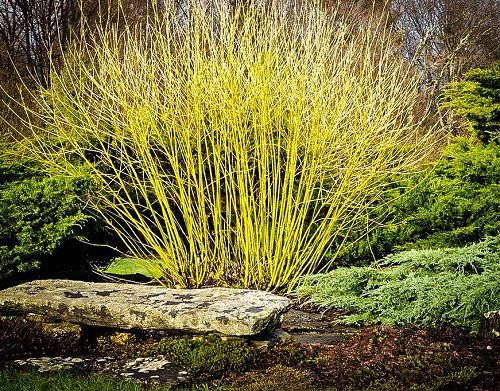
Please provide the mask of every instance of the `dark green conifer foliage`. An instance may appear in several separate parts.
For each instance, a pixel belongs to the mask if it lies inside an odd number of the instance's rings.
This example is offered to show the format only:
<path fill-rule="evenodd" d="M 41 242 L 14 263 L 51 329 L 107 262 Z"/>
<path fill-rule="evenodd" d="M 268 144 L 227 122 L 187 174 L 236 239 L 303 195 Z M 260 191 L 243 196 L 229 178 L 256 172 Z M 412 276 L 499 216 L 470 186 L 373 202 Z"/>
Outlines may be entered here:
<path fill-rule="evenodd" d="M 500 125 L 500 62 L 498 62 L 486 69 L 477 68 L 470 71 L 465 74 L 465 80 L 461 82 L 451 83 L 444 91 L 443 107 L 455 109 L 457 114 L 466 119 L 470 130 L 481 142 L 498 141 Z"/>
<path fill-rule="evenodd" d="M 90 183 L 86 179 L 70 180 L 65 178 L 45 175 L 38 173 L 35 167 L 27 160 L 12 160 L 4 156 L 0 156 L 0 281 L 14 275 L 35 270 L 41 267 L 51 254 L 66 243 L 79 238 L 83 232 L 83 227 L 89 218 L 83 211 L 85 196 L 90 188 Z M 73 260 L 69 260 L 63 267 L 67 267 Z"/>

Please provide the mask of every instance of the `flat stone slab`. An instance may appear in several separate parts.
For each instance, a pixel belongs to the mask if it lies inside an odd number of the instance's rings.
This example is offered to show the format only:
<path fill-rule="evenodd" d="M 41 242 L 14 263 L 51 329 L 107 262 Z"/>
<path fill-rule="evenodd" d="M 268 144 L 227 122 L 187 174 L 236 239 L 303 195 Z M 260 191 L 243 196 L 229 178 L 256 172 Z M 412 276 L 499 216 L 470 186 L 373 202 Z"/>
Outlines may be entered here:
<path fill-rule="evenodd" d="M 302 310 L 293 308 L 284 315 L 284 319 L 281 326 L 283 330 L 290 334 L 291 337 L 301 344 L 306 345 L 314 344 L 329 345 L 334 345 L 354 335 L 361 329 L 355 326 L 338 324 L 337 322 L 339 318 L 337 314 L 320 313 Z"/>
<path fill-rule="evenodd" d="M 186 380 L 189 375 L 188 372 L 179 367 L 174 365 L 163 356 L 148 357 L 124 360 L 111 357 L 57 357 L 40 357 L 12 360 L 5 363 L 6 367 L 18 369 L 32 369 L 42 373 L 46 373 L 62 371 L 85 374 L 94 373 L 106 374 L 122 380 L 134 380 L 142 383 L 151 384 L 159 384 L 169 386 L 175 386 Z"/>
<path fill-rule="evenodd" d="M 252 336 L 264 331 L 271 331 L 281 323 L 283 314 L 289 309 L 292 303 L 289 299 L 263 291 L 243 289 L 219 288 L 189 289 L 169 289 L 159 286 L 117 283 L 97 283 L 67 280 L 38 280 L 2 290 L 0 294 L 0 312 L 11 313 L 38 313 L 72 323 L 123 329 L 153 329 L 176 330 L 205 333 L 214 332 L 237 336 Z"/>

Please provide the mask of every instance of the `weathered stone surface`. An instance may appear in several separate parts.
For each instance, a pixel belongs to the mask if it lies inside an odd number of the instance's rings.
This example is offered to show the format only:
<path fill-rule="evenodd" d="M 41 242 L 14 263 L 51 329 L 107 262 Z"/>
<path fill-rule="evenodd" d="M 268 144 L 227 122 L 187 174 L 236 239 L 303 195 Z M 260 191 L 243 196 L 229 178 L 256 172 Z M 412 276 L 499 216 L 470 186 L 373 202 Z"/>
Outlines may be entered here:
<path fill-rule="evenodd" d="M 24 318 L 29 321 L 37 323 L 54 323 L 55 321 L 55 319 L 51 319 L 50 317 L 40 314 L 29 313 L 24 315 Z"/>
<path fill-rule="evenodd" d="M 52 318 L 42 314 L 29 313 L 24 315 L 24 318 L 28 321 L 33 322 L 40 327 L 44 334 L 54 339 L 67 342 L 77 343 L 80 339 L 82 335 L 82 330 L 79 325 L 66 322 L 57 322 L 57 319 Z"/>
<path fill-rule="evenodd" d="M 327 331 L 336 326 L 335 320 L 324 314 L 315 312 L 304 311 L 293 308 L 285 314 L 282 326 L 282 328 L 288 332 L 316 332 Z"/>
<path fill-rule="evenodd" d="M 188 372 L 179 367 L 174 365 L 163 356 L 138 358 L 125 360 L 111 357 L 103 357 L 99 358 L 91 357 L 58 357 L 41 357 L 22 359 L 10 361 L 6 363 L 7 368 L 28 369 L 33 369 L 41 373 L 57 372 L 62 370 L 75 373 L 82 373 L 86 374 L 95 373 L 107 374 L 120 379 L 134 380 L 148 384 L 160 384 L 170 386 L 174 386 L 186 380 L 189 375 Z"/>
<path fill-rule="evenodd" d="M 40 357 L 21 359 L 10 361 L 6 363 L 6 366 L 18 369 L 33 369 L 41 373 L 62 371 L 81 372 L 89 372 L 96 358 L 66 357 L 57 357 Z"/>
<path fill-rule="evenodd" d="M 282 326 L 283 330 L 287 331 L 298 343 L 306 345 L 313 344 L 330 345 L 334 345 L 354 335 L 359 331 L 359 327 L 338 324 L 338 314 L 320 313 L 296 309 L 292 309 L 285 314 Z"/>
<path fill-rule="evenodd" d="M 291 301 L 286 298 L 261 291 L 224 288 L 189 289 L 181 290 L 146 285 L 113 283 L 98 283 L 64 280 L 39 280 L 17 286 L 0 291 L 0 312 L 33 312 L 56 318 L 67 322 L 124 329 L 155 329 L 178 330 L 197 332 L 217 332 L 228 335 L 249 336 L 265 331 L 271 331 L 280 324 L 283 315 L 291 305 Z"/>
<path fill-rule="evenodd" d="M 156 383 L 173 386 L 178 384 L 180 382 L 185 381 L 188 375 L 188 372 L 174 365 L 163 356 L 159 356 L 153 357 L 138 358 L 130 360 L 122 361 L 106 366 L 106 370 L 105 372 L 113 376 L 117 376 L 132 380 L 137 380 L 146 383 Z"/>
<path fill-rule="evenodd" d="M 262 351 L 267 350 L 279 343 L 294 339 L 291 335 L 281 329 L 277 329 L 265 338 L 255 339 L 250 341 L 254 347 Z"/>
<path fill-rule="evenodd" d="M 479 332 L 480 335 L 486 338 L 500 338 L 500 310 L 496 311 L 491 311 L 485 314 L 482 318 L 480 323 Z"/>
<path fill-rule="evenodd" d="M 115 332 L 114 334 L 109 337 L 110 341 L 115 344 L 118 345 L 128 345 L 133 344 L 136 340 L 136 338 L 134 334 L 130 333 L 119 332 Z"/>

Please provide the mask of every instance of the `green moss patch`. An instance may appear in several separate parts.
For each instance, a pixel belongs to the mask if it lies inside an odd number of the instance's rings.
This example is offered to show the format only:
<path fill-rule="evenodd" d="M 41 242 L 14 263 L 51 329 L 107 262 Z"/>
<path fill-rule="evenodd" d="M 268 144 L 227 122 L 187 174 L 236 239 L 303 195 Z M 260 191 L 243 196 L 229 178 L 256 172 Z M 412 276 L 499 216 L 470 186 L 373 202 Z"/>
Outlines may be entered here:
<path fill-rule="evenodd" d="M 279 365 L 266 370 L 250 372 L 246 375 L 239 378 L 225 389 L 229 391 L 274 391 L 278 390 L 295 391 L 314 391 L 318 389 L 314 386 L 314 375 L 305 369 L 300 369 Z"/>
<path fill-rule="evenodd" d="M 158 342 L 143 350 L 142 354 L 146 356 L 163 355 L 167 356 L 174 364 L 186 367 L 190 373 L 199 378 L 202 377 L 210 378 L 224 375 L 224 374 L 233 372 L 237 373 L 243 371 L 252 363 L 256 356 L 256 349 L 251 346 L 249 342 L 242 338 L 224 337 L 216 335 L 208 335 L 199 337 L 163 338 Z"/>

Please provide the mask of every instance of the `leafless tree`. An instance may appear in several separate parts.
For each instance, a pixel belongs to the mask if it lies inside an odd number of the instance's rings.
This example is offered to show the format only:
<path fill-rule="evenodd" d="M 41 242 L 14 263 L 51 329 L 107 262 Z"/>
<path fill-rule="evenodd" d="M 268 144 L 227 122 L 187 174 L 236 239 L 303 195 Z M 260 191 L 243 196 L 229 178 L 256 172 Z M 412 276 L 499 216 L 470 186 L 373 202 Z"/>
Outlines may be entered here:
<path fill-rule="evenodd" d="M 59 54 L 69 40 L 72 31 L 80 20 L 81 16 L 79 0 L 0 0 L 0 67 L 6 71 L 13 71 L 20 72 L 24 77 L 26 73 L 31 74 L 44 84 L 48 82 L 49 61 Z M 90 4 L 85 4 L 87 12 L 91 13 Z"/>
<path fill-rule="evenodd" d="M 24 111 L 15 104 L 23 90 L 48 85 L 51 71 L 70 42 L 81 38 L 83 33 L 90 31 L 98 24 L 114 23 L 119 19 L 124 23 L 133 23 L 148 12 L 149 7 L 155 0 L 0 0 L 0 117 L 9 117 L 9 123 L 16 123 L 16 117 Z M 0 133 L 5 133 L 4 124 L 0 123 Z M 25 104 L 29 104 L 29 94 L 25 94 Z M 12 106 L 8 110 L 6 104 Z"/>
<path fill-rule="evenodd" d="M 110 16 L 115 17 L 120 13 L 125 14 L 131 21 L 148 7 L 150 0 L 139 1 L 129 0 L 0 0 L 0 67 L 4 70 L 12 70 L 14 66 L 18 72 L 26 72 L 36 77 L 37 81 L 46 84 L 48 80 L 49 63 L 59 56 L 74 36 L 79 34 L 83 23 L 91 27 L 93 23 L 109 22 Z"/>
<path fill-rule="evenodd" d="M 392 0 L 391 9 L 395 16 L 395 20 L 402 34 L 404 45 L 404 55 L 410 60 L 415 62 L 423 73 L 427 84 L 439 89 L 446 83 L 457 79 L 466 71 L 474 67 L 488 65 L 499 58 L 500 42 L 500 31 L 498 22 L 500 18 L 500 0 Z"/>

